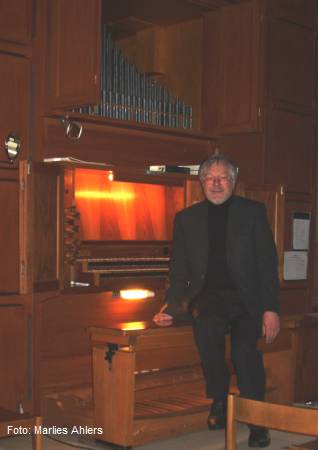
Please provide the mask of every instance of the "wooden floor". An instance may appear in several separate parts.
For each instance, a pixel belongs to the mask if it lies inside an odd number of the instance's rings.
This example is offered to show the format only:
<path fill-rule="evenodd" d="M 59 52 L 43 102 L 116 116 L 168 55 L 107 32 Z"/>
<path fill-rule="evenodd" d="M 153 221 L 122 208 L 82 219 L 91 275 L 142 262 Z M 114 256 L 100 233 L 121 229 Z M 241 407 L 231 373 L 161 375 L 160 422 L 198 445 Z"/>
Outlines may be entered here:
<path fill-rule="evenodd" d="M 174 416 L 176 413 L 180 415 L 185 414 L 189 414 L 197 412 L 205 411 L 211 406 L 211 400 L 195 392 L 189 392 L 185 393 L 178 393 L 174 395 L 167 396 L 163 399 L 156 399 L 149 401 L 137 401 L 135 407 L 136 407 L 135 418 L 138 419 L 148 418 L 151 416 L 159 415 L 163 417 Z"/>
<path fill-rule="evenodd" d="M 207 431 L 193 433 L 148 444 L 140 447 L 136 447 L 136 450 L 224 450 L 224 431 Z M 60 442 L 44 437 L 43 442 L 43 450 L 74 450 L 74 448 L 78 448 L 98 450 L 110 450 L 112 447 L 84 439 L 78 440 L 69 436 L 63 437 L 53 436 L 54 438 L 64 440 Z M 272 443 L 268 450 L 281 450 L 291 446 L 298 445 L 312 441 L 313 438 L 307 436 L 293 435 L 286 433 L 271 431 Z M 0 439 L 0 450 L 31 450 L 31 443 L 29 439 L 21 436 L 16 438 L 4 439 Z M 248 429 L 243 425 L 239 428 L 238 439 L 238 450 L 247 450 Z"/>

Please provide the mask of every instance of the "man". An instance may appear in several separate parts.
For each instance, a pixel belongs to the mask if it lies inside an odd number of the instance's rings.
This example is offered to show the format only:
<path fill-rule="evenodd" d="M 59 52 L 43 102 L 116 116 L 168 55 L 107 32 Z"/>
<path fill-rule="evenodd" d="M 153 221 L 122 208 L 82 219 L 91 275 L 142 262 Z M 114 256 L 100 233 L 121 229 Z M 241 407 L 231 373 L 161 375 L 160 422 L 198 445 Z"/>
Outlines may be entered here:
<path fill-rule="evenodd" d="M 153 319 L 157 324 L 163 326 L 170 325 L 174 319 L 189 313 L 192 317 L 194 336 L 200 355 L 208 398 L 214 398 L 207 423 L 210 429 L 224 428 L 226 421 L 226 402 L 229 386 L 229 372 L 225 362 L 225 335 L 230 332 L 231 340 L 231 357 L 237 376 L 238 385 L 241 396 L 263 401 L 265 392 L 265 373 L 261 354 L 257 349 L 257 340 L 261 335 L 265 336 L 266 342 L 272 343 L 279 331 L 279 304 L 278 297 L 279 287 L 276 248 L 267 219 L 264 205 L 258 202 L 237 196 L 233 194 L 238 172 L 237 166 L 225 155 L 213 155 L 200 165 L 199 175 L 206 199 L 178 213 L 175 219 L 174 242 L 170 270 L 170 284 L 166 297 L 167 303 Z M 249 447 L 267 447 L 270 443 L 270 437 L 267 429 L 256 427 L 250 427 Z"/>

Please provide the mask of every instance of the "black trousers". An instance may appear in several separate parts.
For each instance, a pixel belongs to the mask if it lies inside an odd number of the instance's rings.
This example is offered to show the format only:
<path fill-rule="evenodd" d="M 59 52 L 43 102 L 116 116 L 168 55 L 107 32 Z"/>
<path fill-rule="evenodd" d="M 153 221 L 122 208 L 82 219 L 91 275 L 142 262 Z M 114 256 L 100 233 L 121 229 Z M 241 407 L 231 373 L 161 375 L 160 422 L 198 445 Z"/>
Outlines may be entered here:
<path fill-rule="evenodd" d="M 225 400 L 228 393 L 230 380 L 229 370 L 225 361 L 225 335 L 230 333 L 231 343 L 231 357 L 237 377 L 238 386 L 242 397 L 258 400 L 264 400 L 265 388 L 265 373 L 263 363 L 262 354 L 257 349 L 257 341 L 259 337 L 259 331 L 254 321 L 244 309 L 235 307 L 233 309 L 230 304 L 230 308 L 218 308 L 214 311 L 198 315 L 193 321 L 193 326 L 194 338 L 199 351 L 204 376 L 206 383 L 206 393 L 208 398 L 213 398 L 217 400 Z"/>

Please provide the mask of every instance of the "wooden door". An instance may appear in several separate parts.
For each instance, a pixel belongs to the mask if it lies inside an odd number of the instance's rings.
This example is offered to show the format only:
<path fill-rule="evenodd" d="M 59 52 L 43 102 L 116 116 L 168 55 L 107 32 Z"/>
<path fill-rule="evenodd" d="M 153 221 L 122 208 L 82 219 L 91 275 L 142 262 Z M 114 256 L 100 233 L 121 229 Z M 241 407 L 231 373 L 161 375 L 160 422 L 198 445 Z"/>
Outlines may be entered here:
<path fill-rule="evenodd" d="M 314 100 L 315 62 L 315 53 L 316 37 L 314 31 L 295 24 L 287 22 L 283 20 L 270 20 L 268 28 L 268 55 L 269 95 L 272 104 L 283 104 L 290 109 L 310 110 L 313 108 Z"/>
<path fill-rule="evenodd" d="M 0 160 L 0 166 L 8 167 L 8 160 L 4 150 L 5 142 L 12 133 L 18 137 L 21 141 L 21 146 L 20 159 L 27 158 L 29 151 L 29 132 L 30 110 L 30 97 L 31 85 L 30 81 L 31 67 L 30 61 L 23 57 L 0 53 L 0 72 L 1 76 L 0 89 L 0 97 L 1 101 L 0 114 L 0 141 L 1 145 Z"/>
<path fill-rule="evenodd" d="M 49 107 L 54 108 L 78 105 L 98 104 L 100 95 L 100 65 L 101 25 L 101 0 L 56 0 L 48 2 L 48 73 L 47 96 L 49 100 Z"/>
<path fill-rule="evenodd" d="M 262 26 L 260 5 L 258 1 L 248 1 L 235 5 L 222 8 L 220 15 L 220 92 L 218 118 L 220 132 L 224 133 L 253 131 L 261 129 L 262 62 L 263 55 L 262 46 Z"/>
<path fill-rule="evenodd" d="M 20 170 L 21 184 L 23 188 L 20 201 L 21 217 L 21 264 L 24 269 L 21 278 L 21 286 L 22 292 L 58 290 L 61 273 L 62 247 L 62 229 L 63 225 L 62 204 L 62 181 L 59 167 L 41 163 L 30 163 L 23 161 Z"/>
<path fill-rule="evenodd" d="M 0 39 L 9 42 L 27 44 L 25 43 L 30 43 L 33 31 L 32 12 L 34 4 L 34 0 L 3 0 L 0 4 Z"/>

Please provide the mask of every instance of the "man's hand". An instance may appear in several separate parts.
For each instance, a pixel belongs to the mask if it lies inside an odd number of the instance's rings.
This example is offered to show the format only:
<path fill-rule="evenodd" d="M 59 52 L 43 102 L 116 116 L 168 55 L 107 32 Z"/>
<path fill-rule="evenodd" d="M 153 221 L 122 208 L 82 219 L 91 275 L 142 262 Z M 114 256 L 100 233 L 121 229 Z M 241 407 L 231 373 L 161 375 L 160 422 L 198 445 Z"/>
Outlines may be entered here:
<path fill-rule="evenodd" d="M 160 312 L 155 315 L 152 320 L 159 326 L 169 326 L 171 325 L 173 321 L 173 317 L 170 315 L 166 313 L 164 313 L 164 311 L 167 307 L 167 304 L 166 304 L 161 308 Z"/>
<path fill-rule="evenodd" d="M 263 315 L 263 335 L 265 338 L 265 342 L 268 343 L 272 343 L 276 337 L 279 332 L 280 328 L 280 321 L 279 317 L 277 313 L 272 311 L 265 311 Z"/>

